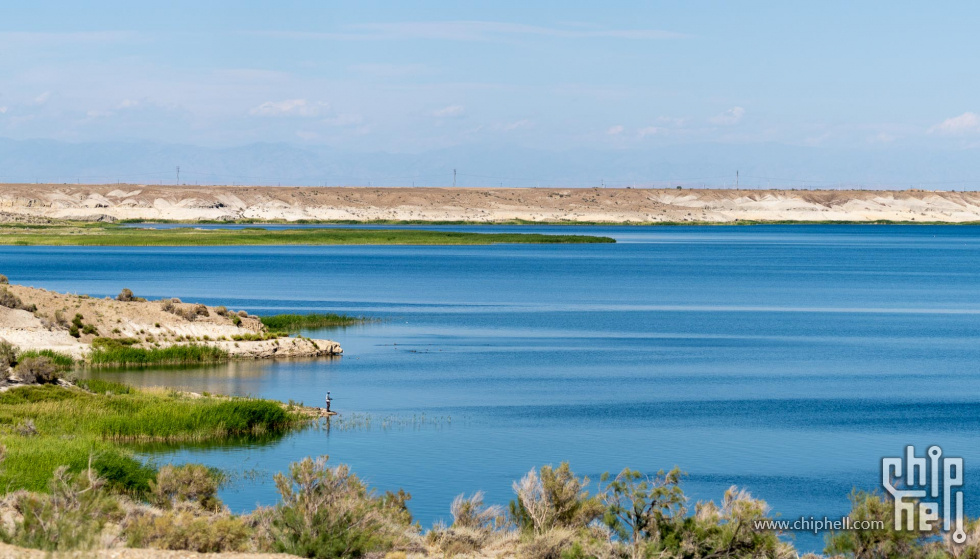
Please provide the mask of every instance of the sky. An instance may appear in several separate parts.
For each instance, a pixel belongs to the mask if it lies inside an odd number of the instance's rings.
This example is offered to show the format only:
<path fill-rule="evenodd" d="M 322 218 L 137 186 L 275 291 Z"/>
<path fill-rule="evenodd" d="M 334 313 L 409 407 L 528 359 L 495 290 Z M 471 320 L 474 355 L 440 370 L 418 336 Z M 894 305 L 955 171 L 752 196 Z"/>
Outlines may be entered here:
<path fill-rule="evenodd" d="M 507 160 L 480 160 L 481 152 L 528 159 L 541 152 L 570 154 L 536 171 L 549 178 L 562 175 L 562 160 L 592 158 L 592 174 L 636 178 L 639 173 L 698 175 L 697 153 L 740 153 L 751 170 L 754 158 L 790 150 L 793 156 L 768 155 L 766 166 L 787 174 L 808 148 L 820 162 L 804 170 L 826 180 L 875 182 L 875 173 L 858 172 L 835 153 L 868 153 L 881 160 L 881 179 L 900 180 L 888 174 L 889 160 L 902 164 L 911 180 L 926 181 L 941 168 L 944 181 L 980 181 L 980 168 L 971 163 L 980 152 L 980 78 L 975 58 L 980 49 L 980 5 L 975 3 L 847 2 L 591 2 L 359 2 L 285 1 L 58 2 L 42 1 L 6 4 L 0 21 L 0 139 L 50 140 L 74 146 L 109 142 L 200 147 L 202 153 L 270 142 L 318 152 L 427 156 L 446 150 L 482 170 L 508 166 Z M 660 153 L 693 160 L 681 168 L 631 166 L 630 160 Z M 535 172 L 527 160 L 520 161 L 523 174 Z M 909 158 L 921 157 L 921 165 L 909 167 Z"/>

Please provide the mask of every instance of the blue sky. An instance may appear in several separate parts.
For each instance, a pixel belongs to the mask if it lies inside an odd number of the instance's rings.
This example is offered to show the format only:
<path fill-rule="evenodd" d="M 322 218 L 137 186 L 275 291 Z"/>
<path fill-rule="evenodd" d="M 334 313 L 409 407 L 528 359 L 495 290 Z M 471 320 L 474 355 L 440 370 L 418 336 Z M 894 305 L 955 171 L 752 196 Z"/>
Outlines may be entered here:
<path fill-rule="evenodd" d="M 962 154 L 980 147 L 980 75 L 975 58 L 980 49 L 980 6 L 974 3 L 834 2 L 620 2 L 603 6 L 595 2 L 157 2 L 37 2 L 5 5 L 0 23 L 0 138 L 40 138 L 74 142 L 146 140 L 217 148 L 267 142 L 368 152 L 419 153 L 442 149 L 525 148 L 531 150 L 641 151 L 716 143 L 740 147 L 776 145 L 902 153 L 917 149 Z"/>

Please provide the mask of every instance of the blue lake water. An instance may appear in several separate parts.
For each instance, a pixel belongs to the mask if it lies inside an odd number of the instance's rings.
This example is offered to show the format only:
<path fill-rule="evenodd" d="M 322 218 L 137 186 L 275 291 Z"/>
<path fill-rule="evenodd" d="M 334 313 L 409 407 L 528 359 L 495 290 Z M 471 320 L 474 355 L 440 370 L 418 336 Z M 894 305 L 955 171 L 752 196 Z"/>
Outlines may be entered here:
<path fill-rule="evenodd" d="M 852 487 L 876 489 L 882 456 L 899 456 L 905 445 L 941 445 L 946 454 L 966 458 L 966 513 L 980 515 L 980 258 L 979 227 L 799 225 L 736 227 L 609 227 L 439 226 L 450 230 L 561 232 L 610 235 L 621 241 L 613 245 L 507 245 L 472 247 L 369 246 L 144 248 L 0 247 L 0 271 L 17 283 L 100 296 L 117 294 L 124 286 L 148 298 L 177 297 L 258 313 L 333 311 L 378 317 L 382 322 L 338 330 L 305 333 L 339 340 L 346 352 L 341 359 L 238 363 L 198 369 L 98 374 L 128 382 L 319 403 L 328 389 L 344 417 L 370 417 L 370 425 L 310 430 L 259 443 L 158 452 L 156 460 L 198 461 L 249 474 L 223 491 L 223 499 L 237 512 L 277 500 L 270 476 L 303 456 L 329 454 L 333 463 L 344 462 L 381 490 L 402 487 L 414 495 L 409 507 L 424 526 L 448 515 L 449 502 L 459 493 L 484 489 L 489 501 L 504 504 L 512 498 L 511 483 L 533 467 L 568 460 L 577 473 L 597 477 L 626 466 L 651 472 L 677 465 L 690 474 L 683 485 L 693 500 L 719 499 L 729 484 L 745 487 L 785 518 L 844 515 Z M 796 543 L 805 550 L 822 548 L 822 538 L 800 534 Z"/>

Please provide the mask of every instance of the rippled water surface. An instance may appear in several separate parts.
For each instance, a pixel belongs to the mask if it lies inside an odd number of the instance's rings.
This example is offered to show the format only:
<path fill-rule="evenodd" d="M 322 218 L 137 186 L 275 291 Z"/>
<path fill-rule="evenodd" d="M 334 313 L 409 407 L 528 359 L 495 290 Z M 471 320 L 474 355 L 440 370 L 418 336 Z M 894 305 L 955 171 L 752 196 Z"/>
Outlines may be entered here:
<path fill-rule="evenodd" d="M 253 395 L 318 404 L 328 389 L 345 419 L 339 424 L 253 443 L 154 451 L 157 460 L 201 461 L 246 474 L 221 495 L 235 511 L 276 501 L 270 475 L 303 456 L 329 454 L 333 462 L 346 462 L 381 490 L 403 487 L 412 493 L 411 509 L 424 525 L 448 516 L 449 501 L 458 493 L 484 489 L 490 501 L 504 503 L 511 498 L 510 484 L 533 466 L 568 460 L 576 472 L 594 477 L 627 466 L 652 472 L 678 465 L 690 474 L 684 485 L 693 499 L 717 499 L 731 483 L 746 487 L 785 517 L 839 515 L 848 510 L 847 493 L 854 487 L 875 488 L 882 456 L 899 455 L 905 444 L 941 444 L 947 454 L 966 457 L 967 514 L 980 514 L 980 365 L 980 228 L 915 226 L 758 226 L 750 227 L 534 227 L 531 231 L 600 234 L 617 237 L 616 245 L 508 245 L 473 247 L 229 247 L 155 248 L 1 247 L 0 270 L 15 282 L 99 296 L 116 294 L 123 286 L 149 298 L 172 296 L 259 313 L 334 311 L 378 317 L 383 321 L 347 329 L 305 333 L 339 340 L 346 352 L 340 359 L 233 364 L 197 369 L 98 373 L 124 382 Z M 528 227 L 441 227 L 488 232 L 529 230 Z M 820 548 L 820 538 L 799 536 L 801 548 Z"/>

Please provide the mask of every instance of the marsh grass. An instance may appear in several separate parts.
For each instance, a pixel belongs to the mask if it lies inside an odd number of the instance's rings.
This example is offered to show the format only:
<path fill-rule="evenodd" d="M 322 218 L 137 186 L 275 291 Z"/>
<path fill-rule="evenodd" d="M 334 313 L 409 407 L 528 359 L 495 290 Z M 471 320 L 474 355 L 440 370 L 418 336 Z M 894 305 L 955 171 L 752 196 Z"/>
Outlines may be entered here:
<path fill-rule="evenodd" d="M 72 472 L 85 469 L 91 454 L 95 469 L 112 484 L 131 493 L 141 493 L 156 470 L 135 459 L 126 444 L 130 442 L 169 442 L 218 440 L 252 434 L 282 433 L 304 422 L 303 418 L 273 401 L 241 398 L 205 398 L 159 390 L 138 390 L 103 381 L 88 380 L 84 383 L 92 393 L 81 389 L 47 385 L 23 387 L 0 393 L 0 441 L 6 448 L 6 457 L 0 470 L 0 487 L 43 491 L 57 466 L 67 465 Z M 17 433 L 15 427 L 30 419 L 36 427 L 37 435 L 24 436 Z"/>
<path fill-rule="evenodd" d="M 512 233 L 478 233 L 398 229 L 275 229 L 253 228 L 231 229 L 207 229 L 185 228 L 159 229 L 124 227 L 109 225 L 81 227 L 74 224 L 51 226 L 44 228 L 3 225 L 0 245 L 90 246 L 215 246 L 238 245 L 473 245 L 542 243 L 549 244 L 614 243 L 613 238 L 579 235 L 555 235 Z"/>
<path fill-rule="evenodd" d="M 18 360 L 33 358 L 43 357 L 47 358 L 60 369 L 71 369 L 75 364 L 75 360 L 69 355 L 48 349 L 40 350 L 29 350 L 18 352 L 17 356 Z"/>
<path fill-rule="evenodd" d="M 134 366 L 200 364 L 221 362 L 229 359 L 228 351 L 212 346 L 195 344 L 181 345 L 176 345 L 160 348 L 139 348 L 116 343 L 107 342 L 99 344 L 93 344 L 93 349 L 89 357 L 90 364 L 95 367 Z"/>
<path fill-rule="evenodd" d="M 308 314 L 284 314 L 261 317 L 262 322 L 269 330 L 280 330 L 290 332 L 294 332 L 304 329 L 309 329 L 348 326 L 373 321 L 369 318 L 329 313 L 312 313 Z"/>

